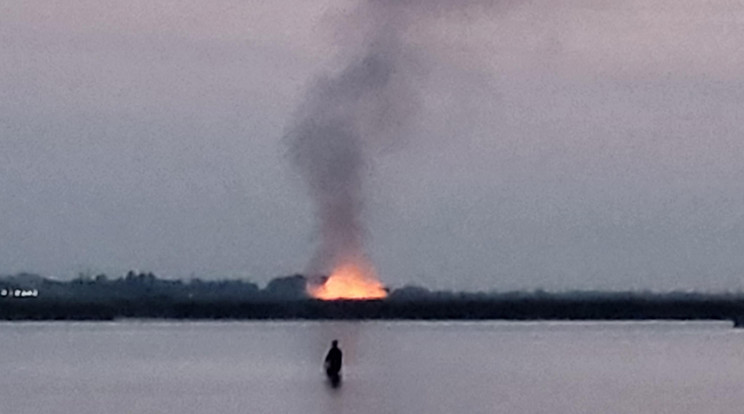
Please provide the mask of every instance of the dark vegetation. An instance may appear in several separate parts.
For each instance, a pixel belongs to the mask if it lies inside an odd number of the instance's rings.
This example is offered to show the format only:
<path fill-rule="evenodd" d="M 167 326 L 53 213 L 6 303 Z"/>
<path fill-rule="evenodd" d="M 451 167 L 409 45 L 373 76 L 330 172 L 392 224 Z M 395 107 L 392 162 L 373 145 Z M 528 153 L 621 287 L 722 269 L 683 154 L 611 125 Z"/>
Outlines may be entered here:
<path fill-rule="evenodd" d="M 732 320 L 741 324 L 744 313 L 744 293 L 711 294 L 680 292 L 660 293 L 638 292 L 573 292 L 551 293 L 539 291 L 531 292 L 479 293 L 435 292 L 419 287 L 405 287 L 391 291 L 388 299 L 369 301 L 341 301 L 325 302 L 308 298 L 305 292 L 306 279 L 300 275 L 276 278 L 262 289 L 253 283 L 237 280 L 206 281 L 195 279 L 188 282 L 160 279 L 149 273 L 130 273 L 115 280 L 105 276 L 83 277 L 68 281 L 57 281 L 27 274 L 0 278 L 0 289 L 6 293 L 0 299 L 0 320 L 108 320 L 122 318 L 222 319 L 408 319 L 431 320 L 449 319 L 472 320 L 496 319 L 515 320 L 628 320 L 662 319 L 673 320 Z M 16 297 L 13 292 L 38 292 L 34 297 Z"/>

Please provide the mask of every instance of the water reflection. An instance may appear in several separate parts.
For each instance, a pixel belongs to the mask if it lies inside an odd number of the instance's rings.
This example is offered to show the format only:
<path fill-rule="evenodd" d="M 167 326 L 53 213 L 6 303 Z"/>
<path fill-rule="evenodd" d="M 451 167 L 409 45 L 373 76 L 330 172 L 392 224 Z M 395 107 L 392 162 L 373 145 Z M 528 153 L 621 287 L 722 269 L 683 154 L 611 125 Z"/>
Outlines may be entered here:
<path fill-rule="evenodd" d="M 329 385 L 331 389 L 336 390 L 340 388 L 342 383 L 341 375 L 337 374 L 333 375 L 329 375 L 328 378 L 328 385 Z"/>
<path fill-rule="evenodd" d="M 141 323 L 127 322 L 102 324 L 0 324 L 0 346 L 5 355 L 0 386 L 4 393 L 2 413 L 29 414 L 83 414 L 145 412 L 176 414 L 275 412 L 383 414 L 388 413 L 437 413 L 550 412 L 556 414 L 603 412 L 737 413 L 744 404 L 744 393 L 738 392 L 744 380 L 744 335 L 727 324 L 652 324 L 507 323 L 321 322 Z M 322 366 L 331 340 L 338 339 L 344 355 L 342 382 L 334 389 Z"/>

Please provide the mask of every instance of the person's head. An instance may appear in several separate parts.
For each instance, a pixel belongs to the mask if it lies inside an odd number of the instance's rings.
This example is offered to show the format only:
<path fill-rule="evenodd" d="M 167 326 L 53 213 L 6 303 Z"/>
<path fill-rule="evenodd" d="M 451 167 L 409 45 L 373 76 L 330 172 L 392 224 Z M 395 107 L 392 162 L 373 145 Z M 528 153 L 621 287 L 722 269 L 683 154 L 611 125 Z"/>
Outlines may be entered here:
<path fill-rule="evenodd" d="M 333 340 L 332 343 L 332 347 L 335 348 L 338 346 L 338 340 Z"/>

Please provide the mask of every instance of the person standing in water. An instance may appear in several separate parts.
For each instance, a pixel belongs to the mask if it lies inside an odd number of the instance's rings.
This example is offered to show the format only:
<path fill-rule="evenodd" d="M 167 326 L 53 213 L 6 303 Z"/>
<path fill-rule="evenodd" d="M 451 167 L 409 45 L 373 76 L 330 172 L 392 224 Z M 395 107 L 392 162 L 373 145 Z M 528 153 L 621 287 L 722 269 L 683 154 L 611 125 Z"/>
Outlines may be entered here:
<path fill-rule="evenodd" d="M 337 379 L 340 375 L 342 364 L 342 352 L 338 346 L 338 340 L 332 340 L 332 346 L 327 355 L 325 359 L 324 367 L 329 378 L 333 379 Z"/>

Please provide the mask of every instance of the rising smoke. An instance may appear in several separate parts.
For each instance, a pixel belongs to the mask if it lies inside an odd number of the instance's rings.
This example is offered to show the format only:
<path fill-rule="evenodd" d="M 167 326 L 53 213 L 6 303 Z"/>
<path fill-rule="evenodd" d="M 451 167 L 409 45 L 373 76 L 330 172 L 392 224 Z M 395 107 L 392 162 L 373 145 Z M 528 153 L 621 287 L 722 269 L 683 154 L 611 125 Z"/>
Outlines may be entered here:
<path fill-rule="evenodd" d="M 319 77 L 309 89 L 290 126 L 289 134 L 291 159 L 305 181 L 316 207 L 320 233 L 320 244 L 307 270 L 312 274 L 327 274 L 331 269 L 352 262 L 371 271 L 363 246 L 365 230 L 362 218 L 365 178 L 375 153 L 401 139 L 418 108 L 417 89 L 416 84 L 420 77 L 415 53 L 405 39 L 410 24 L 433 14 L 482 2 L 445 0 L 367 0 L 362 2 L 348 15 L 342 30 L 363 30 L 365 35 L 361 44 L 349 45 L 342 33 L 339 42 L 344 54 L 352 57 L 339 73 Z"/>

